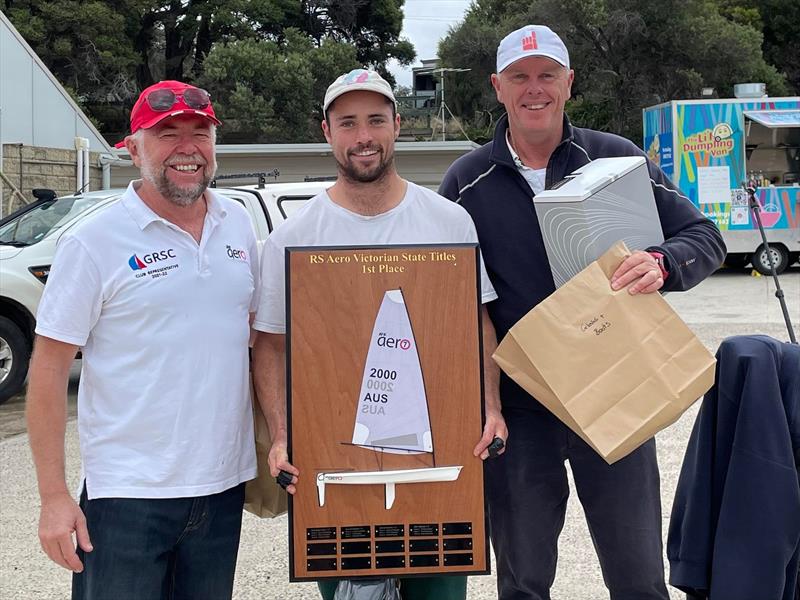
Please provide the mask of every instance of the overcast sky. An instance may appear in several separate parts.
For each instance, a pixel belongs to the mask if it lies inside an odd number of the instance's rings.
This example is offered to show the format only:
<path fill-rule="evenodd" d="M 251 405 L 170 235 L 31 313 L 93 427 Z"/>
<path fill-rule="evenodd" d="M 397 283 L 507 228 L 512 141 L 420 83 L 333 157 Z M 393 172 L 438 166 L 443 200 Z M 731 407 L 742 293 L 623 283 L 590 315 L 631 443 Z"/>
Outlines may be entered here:
<path fill-rule="evenodd" d="M 410 40 L 414 46 L 417 54 L 417 61 L 410 66 L 421 66 L 421 60 L 435 58 L 437 53 L 438 41 L 447 34 L 448 29 L 461 21 L 466 10 L 470 4 L 470 0 L 406 0 L 404 7 L 404 21 L 401 37 Z M 398 85 L 411 87 L 411 67 L 407 68 L 401 67 L 393 61 L 390 65 L 390 71 L 395 75 Z"/>

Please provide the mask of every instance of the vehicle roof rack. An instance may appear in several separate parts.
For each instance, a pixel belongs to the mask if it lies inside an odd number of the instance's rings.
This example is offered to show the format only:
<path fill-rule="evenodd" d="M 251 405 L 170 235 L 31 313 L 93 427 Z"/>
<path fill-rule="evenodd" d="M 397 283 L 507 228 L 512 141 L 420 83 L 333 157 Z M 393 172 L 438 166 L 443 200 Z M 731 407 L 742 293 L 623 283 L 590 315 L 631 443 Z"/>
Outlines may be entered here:
<path fill-rule="evenodd" d="M 303 180 L 305 182 L 310 182 L 331 181 L 335 181 L 337 178 L 337 176 L 333 175 L 331 176 L 305 176 Z"/>
<path fill-rule="evenodd" d="M 253 178 L 257 178 L 258 186 L 259 189 L 263 189 L 265 185 L 267 176 L 277 179 L 280 174 L 279 170 L 277 168 L 267 172 L 238 173 L 218 175 L 210 182 L 210 187 L 215 188 L 217 187 L 217 181 L 222 180 L 246 179 Z"/>

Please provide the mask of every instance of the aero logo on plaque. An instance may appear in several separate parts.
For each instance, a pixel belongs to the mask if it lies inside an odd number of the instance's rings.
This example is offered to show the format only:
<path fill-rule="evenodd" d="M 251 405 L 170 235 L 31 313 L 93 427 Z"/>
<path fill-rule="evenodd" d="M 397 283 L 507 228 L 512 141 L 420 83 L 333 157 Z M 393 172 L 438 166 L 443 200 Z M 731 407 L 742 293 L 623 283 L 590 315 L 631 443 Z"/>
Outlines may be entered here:
<path fill-rule="evenodd" d="M 477 247 L 473 244 L 372 248 L 287 248 L 287 336 L 290 456 L 302 473 L 297 493 L 290 502 L 290 579 L 294 581 L 335 577 L 447 573 L 488 573 L 489 567 L 481 461 L 471 455 L 482 429 L 482 365 L 480 337 Z"/>

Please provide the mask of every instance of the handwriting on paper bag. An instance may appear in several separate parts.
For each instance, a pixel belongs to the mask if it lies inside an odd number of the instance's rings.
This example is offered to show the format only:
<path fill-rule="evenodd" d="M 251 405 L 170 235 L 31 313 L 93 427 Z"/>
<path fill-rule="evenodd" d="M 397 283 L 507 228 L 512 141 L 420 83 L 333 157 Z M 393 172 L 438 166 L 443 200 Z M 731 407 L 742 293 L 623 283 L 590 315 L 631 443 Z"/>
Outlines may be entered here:
<path fill-rule="evenodd" d="M 597 316 L 595 316 L 581 324 L 581 332 L 592 332 L 596 335 L 600 335 L 606 331 L 611 327 L 611 323 L 602 313 Z"/>

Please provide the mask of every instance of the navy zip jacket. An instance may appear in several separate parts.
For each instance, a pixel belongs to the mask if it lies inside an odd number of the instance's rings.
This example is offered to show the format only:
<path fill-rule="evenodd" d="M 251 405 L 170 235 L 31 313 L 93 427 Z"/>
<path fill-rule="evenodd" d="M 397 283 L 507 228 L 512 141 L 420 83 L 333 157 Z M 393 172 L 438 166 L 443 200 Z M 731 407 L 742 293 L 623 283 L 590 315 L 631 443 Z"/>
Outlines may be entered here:
<path fill-rule="evenodd" d="M 800 346 L 780 342 L 766 336 L 741 336 L 725 339 L 717 354 L 716 385 L 706 394 L 689 441 L 676 491 L 668 534 L 667 553 L 670 564 L 670 584 L 690 594 L 691 598 L 709 598 L 713 600 L 794 600 L 800 559 L 800 488 L 796 463 L 800 446 Z"/>
<path fill-rule="evenodd" d="M 486 305 L 500 341 L 511 327 L 555 289 L 532 198 L 533 192 L 514 164 L 506 142 L 507 115 L 498 122 L 492 141 L 455 161 L 448 170 L 439 189 L 440 194 L 459 203 L 470 213 L 476 226 L 483 258 L 490 278 L 499 297 Z M 725 256 L 725 248 L 720 232 L 669 180 L 660 169 L 648 160 L 648 167 L 665 241 L 661 246 L 650 249 L 663 253 L 668 274 L 663 291 L 686 290 L 697 284 L 720 266 Z M 548 189 L 578 168 L 597 158 L 621 156 L 647 156 L 629 140 L 611 134 L 572 126 L 565 114 L 562 140 L 553 152 L 547 165 L 545 185 Z M 545 410 L 518 386 L 502 373 L 500 391 L 503 406 Z"/>

